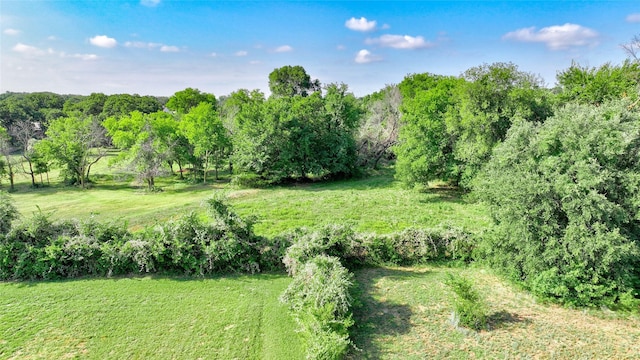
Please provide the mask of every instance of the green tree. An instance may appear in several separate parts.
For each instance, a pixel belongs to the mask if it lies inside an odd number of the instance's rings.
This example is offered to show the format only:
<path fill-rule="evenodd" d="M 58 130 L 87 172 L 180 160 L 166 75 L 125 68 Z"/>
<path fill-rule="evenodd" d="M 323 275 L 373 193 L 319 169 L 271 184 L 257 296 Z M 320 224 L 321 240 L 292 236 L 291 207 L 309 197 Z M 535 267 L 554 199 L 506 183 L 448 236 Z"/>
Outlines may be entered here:
<path fill-rule="evenodd" d="M 213 104 L 206 102 L 202 102 L 183 116 L 180 122 L 180 131 L 194 148 L 194 155 L 200 159 L 202 166 L 203 180 L 206 184 L 208 167 L 213 163 L 215 171 L 215 178 L 218 179 L 218 171 L 224 160 L 226 160 L 226 151 L 229 147 L 229 140 L 226 135 L 226 130 L 223 125 L 220 117 Z"/>
<path fill-rule="evenodd" d="M 125 163 L 127 169 L 135 173 L 140 180 L 146 183 L 149 190 L 155 188 L 155 178 L 168 172 L 168 160 L 177 141 L 178 123 L 171 115 L 161 111 L 150 114 L 144 114 L 135 110 L 128 116 L 112 117 L 105 120 L 104 125 L 112 139 L 114 145 L 123 150 L 116 161 Z"/>
<path fill-rule="evenodd" d="M 111 116 L 118 116 L 127 115 L 134 111 L 139 111 L 146 114 L 153 113 L 162 110 L 162 107 L 159 101 L 155 98 L 151 96 L 141 96 L 137 94 L 132 95 L 128 94 L 117 94 L 115 95 L 111 95 L 105 100 L 100 118 L 105 119 Z"/>
<path fill-rule="evenodd" d="M 46 131 L 47 138 L 38 143 L 38 150 L 43 152 L 48 158 L 63 168 L 72 183 L 79 184 L 82 188 L 86 188 L 89 181 L 91 167 L 106 155 L 106 150 L 99 145 L 104 144 L 105 134 L 105 129 L 95 118 L 89 117 L 84 118 L 70 117 L 55 119 Z"/>
<path fill-rule="evenodd" d="M 592 68 L 580 65 L 574 62 L 569 68 L 557 74 L 558 90 L 558 96 L 560 103 L 565 104 L 569 102 L 598 105 L 611 100 L 626 98 L 634 100 L 638 99 L 638 90 L 637 88 L 640 83 L 640 62 L 625 61 L 622 65 L 613 65 L 608 63 L 596 68 Z"/>
<path fill-rule="evenodd" d="M 166 104 L 167 108 L 176 112 L 179 114 L 186 114 L 193 108 L 203 102 L 211 104 L 216 109 L 217 102 L 215 96 L 212 94 L 199 92 L 200 90 L 191 88 L 187 88 L 177 92 L 169 98 Z"/>
<path fill-rule="evenodd" d="M 3 169 L 0 172 L 7 175 L 10 183 L 10 190 L 13 191 L 14 189 L 14 182 L 16 161 L 12 154 L 14 149 L 11 143 L 11 138 L 8 132 L 4 127 L 0 126 L 0 153 L 4 158 L 0 167 Z"/>
<path fill-rule="evenodd" d="M 628 110 L 629 102 L 614 102 L 598 106 L 570 104 L 563 108 L 541 125 L 522 121 L 513 126 L 504 142 L 496 148 L 490 161 L 474 182 L 474 192 L 488 205 L 496 226 L 484 238 L 481 249 L 488 261 L 536 293 L 568 304 L 591 305 L 622 303 L 628 305 L 640 288 L 640 211 L 640 115 L 636 112 Z"/>
<path fill-rule="evenodd" d="M 460 183 L 466 187 L 481 167 L 489 158 L 494 147 L 504 139 L 508 130 L 515 119 L 523 119 L 527 121 L 541 122 L 553 114 L 553 104 L 548 90 L 544 89 L 539 78 L 529 73 L 519 71 L 516 65 L 509 63 L 496 63 L 488 65 L 487 64 L 469 69 L 462 75 L 467 81 L 458 94 L 457 105 L 451 108 L 447 121 L 448 131 L 457 136 L 454 152 L 456 159 L 460 161 Z"/>
<path fill-rule="evenodd" d="M 275 183 L 291 179 L 302 179 L 312 176 L 317 177 L 348 176 L 354 174 L 357 157 L 354 132 L 358 127 L 362 112 L 352 94 L 348 93 L 346 85 L 331 84 L 327 88 L 327 95 L 323 98 L 318 91 L 306 97 L 299 96 L 289 97 L 272 97 L 267 100 L 257 94 L 246 98 L 236 116 L 237 130 L 234 147 L 234 159 L 242 170 L 254 173 L 266 180 Z"/>
<path fill-rule="evenodd" d="M 460 178 L 460 162 L 455 156 L 454 150 L 456 145 L 457 133 L 450 131 L 447 126 L 447 116 L 457 104 L 457 95 L 465 84 L 465 79 L 427 74 L 419 74 L 407 76 L 399 86 L 404 95 L 401 109 L 402 115 L 398 143 L 394 148 L 397 157 L 396 170 L 396 177 L 407 185 L 426 184 L 430 181 L 439 180 L 451 182 L 457 184 Z"/>
<path fill-rule="evenodd" d="M 282 66 L 284 67 L 274 69 L 269 75 L 269 87 L 273 96 L 282 97 L 292 97 L 298 95 L 303 96 L 307 96 L 312 93 L 320 91 L 320 82 L 316 79 L 313 81 L 302 66 Z"/>

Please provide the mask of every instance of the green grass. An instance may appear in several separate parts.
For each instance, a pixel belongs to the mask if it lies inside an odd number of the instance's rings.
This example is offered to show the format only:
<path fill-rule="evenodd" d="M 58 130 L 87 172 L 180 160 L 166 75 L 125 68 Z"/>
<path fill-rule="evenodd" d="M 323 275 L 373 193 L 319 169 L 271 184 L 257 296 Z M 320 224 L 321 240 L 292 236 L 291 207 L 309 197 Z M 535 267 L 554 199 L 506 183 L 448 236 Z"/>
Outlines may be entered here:
<path fill-rule="evenodd" d="M 201 202 L 216 191 L 223 191 L 227 193 L 236 211 L 242 216 L 256 216 L 258 221 L 254 229 L 259 235 L 272 236 L 299 226 L 313 226 L 332 223 L 352 223 L 357 231 L 383 233 L 400 231 L 409 227 L 432 227 L 444 223 L 462 226 L 471 231 L 481 230 L 490 223 L 484 206 L 466 200 L 464 194 L 455 190 L 443 188 L 431 188 L 421 191 L 403 188 L 393 177 L 393 167 L 366 178 L 331 182 L 297 184 L 263 189 L 238 189 L 228 186 L 228 178 L 209 184 L 193 184 L 170 177 L 158 179 L 157 184 L 163 191 L 150 193 L 131 181 L 113 174 L 113 170 L 101 164 L 93 171 L 95 184 L 93 188 L 85 190 L 56 183 L 52 186 L 32 189 L 23 177 L 17 191 L 12 194 L 19 212 L 26 217 L 40 209 L 55 219 L 84 218 L 93 215 L 102 220 L 126 221 L 133 230 L 170 220 L 192 211 L 201 212 Z"/>
<path fill-rule="evenodd" d="M 304 353 L 295 330 L 296 325 L 278 298 L 291 280 L 281 275 L 256 275 L 252 276 L 234 276 L 204 279 L 152 278 L 89 279 L 58 282 L 0 283 L 0 359 L 58 359 L 71 358 L 106 359 L 301 359 Z"/>
<path fill-rule="evenodd" d="M 356 271 L 356 287 L 354 291 L 357 300 L 354 309 L 355 324 L 351 332 L 355 345 L 360 350 L 352 351 L 349 359 L 459 359 L 478 358 L 501 359 L 540 358 L 637 359 L 640 355 L 640 317 L 606 310 L 574 310 L 552 305 L 539 304 L 532 296 L 511 286 L 482 268 L 453 268 L 430 266 L 408 268 L 369 268 Z M 471 280 L 488 304 L 489 328 L 478 332 L 457 327 L 451 322 L 454 293 L 444 283 L 447 273 L 457 273 Z"/>

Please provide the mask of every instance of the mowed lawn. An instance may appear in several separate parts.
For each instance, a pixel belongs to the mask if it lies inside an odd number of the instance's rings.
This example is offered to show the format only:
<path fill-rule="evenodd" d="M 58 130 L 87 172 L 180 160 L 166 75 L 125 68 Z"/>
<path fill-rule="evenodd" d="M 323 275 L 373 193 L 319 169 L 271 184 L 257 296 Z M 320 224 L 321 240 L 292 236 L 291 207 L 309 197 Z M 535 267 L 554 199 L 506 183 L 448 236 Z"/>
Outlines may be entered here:
<path fill-rule="evenodd" d="M 355 324 L 351 332 L 354 343 L 359 350 L 352 351 L 348 358 L 353 359 L 617 359 L 640 359 L 640 318 L 637 314 L 633 315 L 601 309 L 570 309 L 550 304 L 540 304 L 529 294 L 515 288 L 483 268 L 453 268 L 434 266 L 359 269 L 355 273 L 356 284 L 355 294 L 357 299 L 354 314 Z M 489 325 L 488 329 L 477 332 L 455 327 L 452 321 L 453 293 L 444 283 L 447 273 L 457 273 L 472 280 L 488 305 Z"/>
<path fill-rule="evenodd" d="M 73 281 L 0 283 L 0 359 L 64 359 L 75 358 L 98 359 L 299 359 L 305 357 L 296 330 L 296 324 L 278 298 L 290 281 L 285 275 L 255 275 L 251 276 L 230 276 L 204 279 L 156 278 L 81 279 Z"/>

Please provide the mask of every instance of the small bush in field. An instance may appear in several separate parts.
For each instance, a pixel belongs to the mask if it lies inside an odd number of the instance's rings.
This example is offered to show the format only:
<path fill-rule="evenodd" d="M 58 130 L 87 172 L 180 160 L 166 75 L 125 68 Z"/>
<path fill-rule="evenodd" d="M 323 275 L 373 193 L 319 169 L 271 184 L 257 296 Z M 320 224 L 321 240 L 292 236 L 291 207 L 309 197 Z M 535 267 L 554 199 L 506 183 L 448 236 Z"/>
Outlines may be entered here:
<path fill-rule="evenodd" d="M 487 313 L 486 306 L 480 295 L 473 287 L 472 283 L 467 279 L 458 275 L 449 274 L 445 282 L 454 293 L 456 297 L 454 301 L 455 317 L 460 325 L 476 330 L 479 330 L 486 327 L 487 323 Z"/>

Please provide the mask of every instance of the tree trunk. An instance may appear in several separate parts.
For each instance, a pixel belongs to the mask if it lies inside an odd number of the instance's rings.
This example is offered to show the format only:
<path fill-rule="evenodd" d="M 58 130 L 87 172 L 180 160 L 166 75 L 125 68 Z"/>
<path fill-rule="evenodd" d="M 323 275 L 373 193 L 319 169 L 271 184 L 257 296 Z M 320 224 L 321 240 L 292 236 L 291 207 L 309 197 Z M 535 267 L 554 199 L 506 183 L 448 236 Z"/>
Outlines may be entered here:
<path fill-rule="evenodd" d="M 32 187 L 36 187 L 35 175 L 34 173 L 32 164 L 30 160 L 28 158 L 27 160 L 29 167 L 29 173 L 31 177 L 32 183 Z"/>

